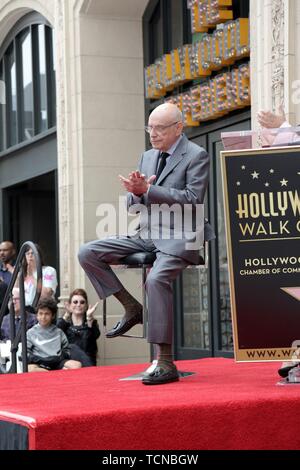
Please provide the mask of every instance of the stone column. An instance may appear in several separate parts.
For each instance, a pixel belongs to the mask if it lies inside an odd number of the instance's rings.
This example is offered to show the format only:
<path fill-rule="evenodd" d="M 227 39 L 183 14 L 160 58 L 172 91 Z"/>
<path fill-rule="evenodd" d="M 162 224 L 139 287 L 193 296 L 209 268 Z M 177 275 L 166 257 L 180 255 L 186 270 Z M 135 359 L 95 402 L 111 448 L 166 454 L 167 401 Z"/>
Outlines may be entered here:
<path fill-rule="evenodd" d="M 74 187 L 73 168 L 74 149 L 72 148 L 71 117 L 71 89 L 72 79 L 71 58 L 74 53 L 73 45 L 70 39 L 70 32 L 69 28 L 70 18 L 70 11 L 72 15 L 72 2 L 65 2 L 62 0 L 55 0 L 55 34 L 56 42 L 55 47 L 57 68 L 56 73 L 57 110 L 58 174 L 59 227 L 60 257 L 60 280 L 61 305 L 67 299 L 73 283 L 74 273 L 74 252 L 73 248 L 74 232 L 74 210 L 73 191 Z"/>
<path fill-rule="evenodd" d="M 300 77 L 300 50 L 294 45 L 299 43 L 300 37 L 299 27 L 300 19 L 300 6 L 298 0 L 250 0 L 251 74 L 252 104 L 252 127 L 257 128 L 256 114 L 259 109 L 269 110 L 276 112 L 281 104 L 283 105 L 288 119 L 292 124 L 300 123 L 300 111 L 297 105 L 297 81 Z"/>

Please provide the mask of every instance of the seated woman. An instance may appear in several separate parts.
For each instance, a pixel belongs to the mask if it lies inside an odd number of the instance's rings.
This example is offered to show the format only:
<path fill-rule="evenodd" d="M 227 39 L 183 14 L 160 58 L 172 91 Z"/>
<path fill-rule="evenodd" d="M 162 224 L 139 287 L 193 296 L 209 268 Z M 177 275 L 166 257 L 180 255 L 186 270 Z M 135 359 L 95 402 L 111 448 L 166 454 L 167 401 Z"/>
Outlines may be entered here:
<path fill-rule="evenodd" d="M 83 367 L 96 365 L 97 347 L 97 340 L 100 335 L 100 331 L 98 323 L 96 319 L 94 319 L 94 314 L 99 302 L 98 302 L 93 306 L 89 305 L 86 291 L 82 289 L 76 289 L 70 294 L 69 303 L 66 303 L 66 311 L 62 318 L 59 318 L 56 325 L 63 330 L 67 337 L 71 348 L 71 358 L 80 361 Z"/>
<path fill-rule="evenodd" d="M 36 263 L 34 255 L 32 249 L 29 247 L 25 254 L 25 258 L 23 266 L 24 279 L 25 301 L 26 306 L 31 306 L 33 302 L 35 296 L 36 290 L 36 282 L 37 278 Z M 48 266 L 44 266 L 43 256 L 40 248 L 36 243 L 36 247 L 40 257 L 42 266 L 42 288 L 41 297 L 55 297 L 55 293 L 57 288 L 57 274 L 55 268 Z"/>

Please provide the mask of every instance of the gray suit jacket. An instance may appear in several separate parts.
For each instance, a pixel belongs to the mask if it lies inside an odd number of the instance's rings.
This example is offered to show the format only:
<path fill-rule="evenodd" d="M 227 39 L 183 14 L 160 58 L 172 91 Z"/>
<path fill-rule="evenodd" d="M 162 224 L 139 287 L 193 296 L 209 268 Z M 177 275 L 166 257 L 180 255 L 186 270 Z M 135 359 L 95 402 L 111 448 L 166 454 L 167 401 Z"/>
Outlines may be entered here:
<path fill-rule="evenodd" d="M 191 243 L 197 238 L 202 246 L 204 240 L 214 239 L 214 232 L 208 223 L 204 223 L 203 216 L 199 225 L 199 204 L 203 204 L 209 176 L 209 157 L 205 149 L 188 140 L 184 134 L 182 139 L 158 179 L 141 199 L 142 208 L 140 212 L 140 225 L 137 233 L 144 238 L 151 238 L 158 249 L 165 253 L 183 258 L 194 264 L 199 263 L 199 249 L 187 248 L 187 242 Z M 159 154 L 158 150 L 152 149 L 143 153 L 138 169 L 148 178 L 156 173 Z M 127 199 L 129 212 L 135 202 L 132 194 L 128 193 Z M 164 238 L 163 228 L 166 221 L 169 229 L 169 234 Z M 176 209 L 170 216 L 170 206 Z M 161 213 L 161 217 L 157 216 L 156 206 Z M 176 212 L 180 207 L 181 216 Z M 151 220 L 151 233 L 149 230 Z"/>

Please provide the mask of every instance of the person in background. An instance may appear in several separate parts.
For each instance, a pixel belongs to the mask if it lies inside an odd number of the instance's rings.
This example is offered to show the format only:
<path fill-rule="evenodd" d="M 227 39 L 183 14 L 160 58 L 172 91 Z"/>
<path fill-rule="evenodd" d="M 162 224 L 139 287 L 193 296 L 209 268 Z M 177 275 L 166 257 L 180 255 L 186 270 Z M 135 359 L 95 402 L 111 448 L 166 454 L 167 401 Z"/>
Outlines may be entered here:
<path fill-rule="evenodd" d="M 16 252 L 14 245 L 11 241 L 3 241 L 0 245 L 0 279 L 8 286 L 11 279 L 14 268 Z"/>
<path fill-rule="evenodd" d="M 273 113 L 269 111 L 260 110 L 257 115 L 257 119 L 259 124 L 264 128 L 273 128 L 273 129 L 277 128 L 286 127 L 290 127 L 290 124 L 287 122 L 283 106 L 280 106 L 278 111 L 277 113 Z"/>
<path fill-rule="evenodd" d="M 29 247 L 25 254 L 25 258 L 23 266 L 24 281 L 25 299 L 25 304 L 29 306 L 32 305 L 35 296 L 36 290 L 36 282 L 37 278 L 36 263 L 34 255 L 32 249 Z M 41 297 L 52 297 L 54 298 L 56 291 L 58 283 L 57 282 L 57 274 L 55 268 L 49 266 L 45 266 L 42 253 L 40 247 L 36 244 L 35 244 L 41 260 L 42 268 L 42 288 Z"/>
<path fill-rule="evenodd" d="M 21 323 L 20 299 L 20 291 L 18 287 L 14 287 L 12 291 L 12 301 L 14 306 L 15 316 L 15 330 L 16 335 L 20 327 Z M 12 339 L 10 333 L 10 315 L 6 315 L 3 319 L 1 326 L 1 340 L 8 340 Z M 26 312 L 26 330 L 30 329 L 37 322 L 36 315 L 27 311 Z"/>
<path fill-rule="evenodd" d="M 44 371 L 64 369 L 77 369 L 81 367 L 81 362 L 70 360 L 70 353 L 69 344 L 65 334 L 54 324 L 57 312 L 57 303 L 53 298 L 48 297 L 40 300 L 37 307 L 37 324 L 27 331 L 28 370 L 30 372 Z"/>
<path fill-rule="evenodd" d="M 296 145 L 300 145 L 300 138 L 299 133 L 292 131 L 287 130 L 293 126 L 287 121 L 283 106 L 280 106 L 278 111 L 275 113 L 268 111 L 260 110 L 257 115 L 257 119 L 259 124 L 265 131 L 262 135 L 263 143 L 267 146 L 275 146 Z M 285 131 L 275 133 L 271 130 L 270 133 L 266 132 L 267 129 L 285 129 Z"/>
<path fill-rule="evenodd" d="M 70 344 L 71 354 L 71 358 L 74 359 L 80 360 L 83 366 L 95 366 L 97 357 L 97 340 L 100 335 L 100 331 L 98 323 L 94 316 L 94 314 L 99 302 L 94 305 L 89 305 L 86 291 L 82 289 L 76 289 L 69 295 L 69 301 L 66 305 L 66 311 L 62 318 L 59 318 L 56 325 L 63 330 L 67 337 Z"/>

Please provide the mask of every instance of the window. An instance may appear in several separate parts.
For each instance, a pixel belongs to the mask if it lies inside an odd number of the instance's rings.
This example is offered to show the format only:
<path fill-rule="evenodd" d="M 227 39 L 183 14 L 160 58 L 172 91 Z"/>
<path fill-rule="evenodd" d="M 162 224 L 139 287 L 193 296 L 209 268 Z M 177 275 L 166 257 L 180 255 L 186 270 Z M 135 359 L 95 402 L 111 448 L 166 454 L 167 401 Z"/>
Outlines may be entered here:
<path fill-rule="evenodd" d="M 49 71 L 48 75 L 49 77 L 48 95 L 47 93 L 48 98 L 49 110 L 50 115 L 49 116 L 49 126 L 52 127 L 56 125 L 56 94 L 55 90 L 56 82 L 56 69 L 55 46 L 55 33 L 54 29 L 47 28 L 48 37 L 49 37 L 46 43 L 48 46 L 49 67 Z"/>
<path fill-rule="evenodd" d="M 21 120 L 21 133 L 20 140 L 22 141 L 31 139 L 34 135 L 33 108 L 33 82 L 32 59 L 32 43 L 31 32 L 29 27 L 20 34 L 19 43 L 21 52 L 22 70 L 22 75 L 21 94 L 22 98 L 21 103 L 21 109 L 20 111 L 22 115 Z"/>
<path fill-rule="evenodd" d="M 7 50 L 5 57 L 5 73 L 4 80 L 6 84 L 6 94 L 7 102 L 6 100 L 7 114 L 7 137 L 8 145 L 11 146 L 17 143 L 17 118 L 16 111 L 17 113 L 16 90 L 16 73 L 15 50 L 14 43 L 12 43 Z"/>
<path fill-rule="evenodd" d="M 151 43 L 149 44 L 150 48 L 150 55 L 151 59 L 150 60 L 154 62 L 157 58 L 163 55 L 164 51 L 163 31 L 162 16 L 162 9 L 160 4 L 158 4 L 155 9 L 152 16 L 151 20 L 149 23 L 149 27 L 151 38 Z"/>
<path fill-rule="evenodd" d="M 44 25 L 38 25 L 38 42 L 39 46 L 38 67 L 39 71 L 38 75 L 39 89 L 39 93 L 40 99 L 38 105 L 38 131 L 41 132 L 47 129 L 48 123 L 48 117 L 47 94 L 46 69 L 46 33 Z"/>
<path fill-rule="evenodd" d="M 6 98 L 5 93 L 5 85 L 3 79 L 3 61 L 1 61 L 0 64 L 0 152 L 3 150 L 4 146 L 4 138 L 3 129 L 5 106 L 5 102 Z"/>
<path fill-rule="evenodd" d="M 56 126 L 55 64 L 53 41 L 54 41 L 54 31 L 39 14 L 30 14 L 23 18 L 9 35 L 0 49 L 0 90 L 0 152 L 20 143 L 29 141 L 36 136 Z M 3 90 L 5 90 L 5 99 L 1 99 Z"/>

